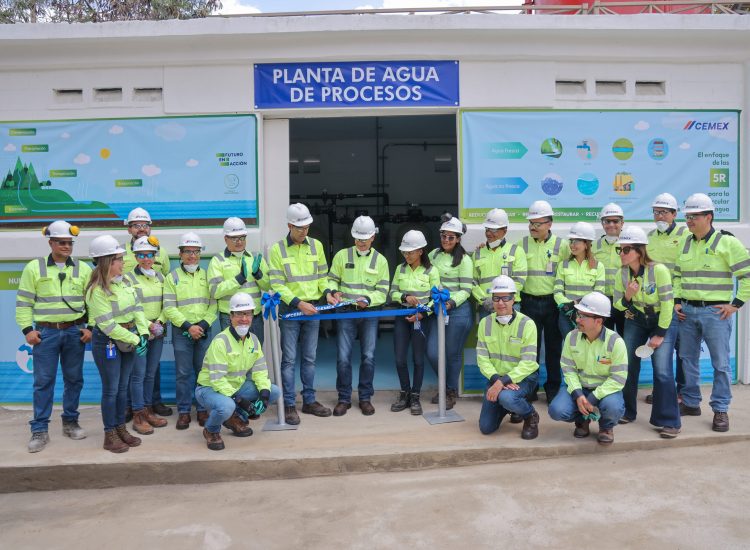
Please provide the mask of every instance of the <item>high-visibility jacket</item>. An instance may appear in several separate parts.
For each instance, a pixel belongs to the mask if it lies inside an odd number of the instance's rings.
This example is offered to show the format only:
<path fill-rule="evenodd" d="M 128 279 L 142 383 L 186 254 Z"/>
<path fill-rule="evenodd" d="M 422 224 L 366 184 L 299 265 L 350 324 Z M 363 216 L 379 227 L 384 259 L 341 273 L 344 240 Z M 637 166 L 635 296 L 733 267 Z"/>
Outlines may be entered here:
<path fill-rule="evenodd" d="M 511 277 L 515 282 L 517 290 L 516 301 L 520 301 L 520 293 L 524 288 L 527 275 L 527 261 L 525 253 L 518 244 L 510 244 L 504 238 L 502 243 L 493 250 L 488 245 L 475 250 L 473 257 L 473 279 L 472 296 L 480 305 L 489 295 L 492 280 L 497 276 L 504 275 Z"/>
<path fill-rule="evenodd" d="M 482 374 L 493 383 L 499 378 L 503 384 L 518 383 L 539 369 L 537 358 L 537 332 L 535 323 L 527 316 L 519 312 L 514 312 L 510 323 L 503 325 L 497 322 L 495 312 L 485 317 L 480 322 L 477 331 L 477 344 L 476 349 L 478 366 Z"/>
<path fill-rule="evenodd" d="M 732 303 L 739 307 L 750 298 L 750 255 L 744 245 L 734 235 L 711 229 L 703 239 L 698 240 L 689 232 L 680 248 L 681 254 L 677 257 L 673 281 L 675 299 L 688 300 L 714 301 Z M 738 282 L 738 291 L 733 300 L 734 286 L 733 276 Z"/>
<path fill-rule="evenodd" d="M 432 266 L 426 269 L 422 264 L 413 269 L 405 261 L 396 268 L 391 286 L 390 295 L 390 300 L 404 304 L 406 295 L 414 296 L 421 305 L 431 307 L 433 303 L 431 295 L 431 291 L 432 287 L 439 287 L 441 282 L 438 270 Z"/>
<path fill-rule="evenodd" d="M 648 240 L 647 251 L 651 260 L 664 264 L 673 273 L 676 259 L 680 252 L 680 246 L 688 230 L 685 226 L 677 227 L 675 222 L 664 232 L 660 232 L 656 229 L 651 230 L 648 234 Z"/>
<path fill-rule="evenodd" d="M 16 322 L 25 334 L 31 331 L 33 322 L 37 321 L 58 323 L 73 321 L 85 316 L 84 290 L 89 281 L 92 271 L 88 264 L 68 258 L 62 270 L 56 266 L 51 254 L 47 257 L 32 260 L 24 267 L 18 289 L 16 304 Z M 64 273 L 64 280 L 60 280 Z"/>
<path fill-rule="evenodd" d="M 164 313 L 167 319 L 174 325 L 185 330 L 189 329 L 192 324 L 201 325 L 205 332 L 213 324 L 217 317 L 217 301 L 210 297 L 209 288 L 205 271 L 199 267 L 197 271 L 192 274 L 185 271 L 182 265 L 175 269 L 165 278 L 164 287 Z"/>
<path fill-rule="evenodd" d="M 149 323 L 139 302 L 135 288 L 124 283 L 111 281 L 109 293 L 99 286 L 93 287 L 86 295 L 86 303 L 89 314 L 89 323 L 94 325 L 110 338 L 116 340 L 135 345 L 140 343 L 139 335 L 149 335 Z M 120 325 L 135 322 L 136 333 Z"/>
<path fill-rule="evenodd" d="M 319 300 L 326 290 L 328 267 L 322 242 L 308 236 L 302 244 L 294 244 L 289 235 L 288 236 L 273 245 L 269 252 L 269 272 L 271 285 L 274 291 L 279 293 L 283 302 L 292 307 L 296 307 L 299 301 L 313 302 Z"/>
<path fill-rule="evenodd" d="M 165 277 L 157 270 L 154 277 L 144 275 L 139 266 L 134 269 L 134 270 L 124 275 L 123 279 L 126 284 L 133 287 L 143 308 L 146 317 L 150 322 L 158 321 L 162 323 L 167 319 L 163 312 L 163 290 Z"/>
<path fill-rule="evenodd" d="M 362 256 L 357 253 L 357 249 L 353 246 L 339 251 L 334 257 L 328 276 L 328 288 L 333 292 L 338 291 L 342 292 L 344 300 L 350 300 L 365 296 L 369 301 L 369 308 L 383 305 L 386 301 L 389 288 L 389 268 L 387 259 L 373 248 L 369 250 L 367 255 Z"/>
<path fill-rule="evenodd" d="M 158 272 L 162 273 L 162 275 L 167 276 L 170 272 L 170 259 L 162 247 L 155 254 L 153 269 Z M 126 250 L 124 254 L 124 258 L 123 273 L 127 273 L 135 269 L 138 264 L 132 249 L 133 243 L 131 239 L 131 242 L 125 246 Z"/>
<path fill-rule="evenodd" d="M 554 288 L 554 297 L 557 305 L 579 300 L 587 294 L 593 291 L 604 292 L 605 280 L 605 268 L 601 262 L 595 261 L 595 268 L 590 268 L 587 259 L 580 263 L 574 258 L 563 260 L 558 266 Z"/>
<path fill-rule="evenodd" d="M 265 390 L 270 390 L 271 384 L 265 359 L 259 340 L 254 334 L 248 333 L 244 340 L 240 339 L 232 327 L 228 327 L 213 338 L 204 357 L 202 367 L 197 378 L 197 383 L 211 388 L 220 394 L 230 397 L 238 391 L 247 379 L 249 375 L 259 392 Z"/>
<path fill-rule="evenodd" d="M 527 276 L 523 292 L 535 296 L 553 295 L 557 267 L 559 263 L 570 256 L 569 242 L 550 233 L 545 241 L 539 241 L 529 236 L 524 237 L 519 244 L 525 253 L 527 261 Z"/>
<path fill-rule="evenodd" d="M 616 242 L 611 244 L 602 236 L 592 243 L 592 251 L 596 259 L 604 266 L 605 272 L 605 285 L 603 293 L 609 297 L 613 296 L 616 277 L 622 265 L 620 257 L 616 250 L 618 246 Z"/>
<path fill-rule="evenodd" d="M 260 271 L 260 278 L 255 279 L 251 272 L 254 259 L 253 255 L 247 252 L 241 257 L 237 257 L 227 249 L 222 253 L 215 255 L 210 261 L 207 272 L 211 297 L 218 301 L 218 308 L 221 313 L 230 313 L 229 302 L 232 296 L 238 292 L 245 292 L 251 295 L 256 306 L 255 313 L 259 313 L 261 308 L 261 292 L 270 290 L 270 281 L 268 265 L 262 255 L 259 267 Z M 246 265 L 247 279 L 241 286 L 236 278 L 241 272 L 243 260 Z"/>
<path fill-rule="evenodd" d="M 616 309 L 623 311 L 633 308 L 644 314 L 654 315 L 658 314 L 658 327 L 655 333 L 656 336 L 664 336 L 672 321 L 674 306 L 674 299 L 671 276 L 667 267 L 659 263 L 652 263 L 647 266 L 642 266 L 635 276 L 628 266 L 623 266 L 616 281 L 613 304 Z M 639 289 L 629 302 L 624 296 L 628 283 L 635 279 L 639 284 Z"/>
<path fill-rule="evenodd" d="M 628 373 L 628 362 L 626 346 L 623 339 L 615 332 L 603 326 L 599 337 L 590 342 L 585 335 L 577 329 L 573 330 L 566 336 L 561 356 L 561 366 L 568 391 L 575 400 L 583 394 L 582 388 L 593 390 L 592 397 L 587 398 L 593 405 L 597 405 L 598 401 L 609 395 L 622 390 L 626 382 Z"/>
<path fill-rule="evenodd" d="M 461 261 L 458 266 L 453 267 L 453 256 L 437 248 L 429 254 L 433 267 L 438 270 L 440 281 L 443 287 L 449 290 L 450 294 L 450 298 L 454 303 L 456 307 L 461 306 L 471 295 L 473 279 L 473 263 L 470 254 L 464 254 Z"/>

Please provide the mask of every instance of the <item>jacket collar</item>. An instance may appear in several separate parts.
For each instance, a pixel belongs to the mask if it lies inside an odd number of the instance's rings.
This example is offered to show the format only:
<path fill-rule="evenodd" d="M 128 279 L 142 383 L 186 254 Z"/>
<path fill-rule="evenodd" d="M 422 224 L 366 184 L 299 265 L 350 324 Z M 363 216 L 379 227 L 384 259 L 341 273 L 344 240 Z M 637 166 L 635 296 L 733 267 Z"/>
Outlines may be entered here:
<path fill-rule="evenodd" d="M 52 254 L 49 254 L 47 260 L 47 266 L 50 267 L 56 265 L 56 263 L 53 258 Z M 74 263 L 71 257 L 68 257 L 65 262 L 66 267 L 67 266 L 74 266 Z"/>

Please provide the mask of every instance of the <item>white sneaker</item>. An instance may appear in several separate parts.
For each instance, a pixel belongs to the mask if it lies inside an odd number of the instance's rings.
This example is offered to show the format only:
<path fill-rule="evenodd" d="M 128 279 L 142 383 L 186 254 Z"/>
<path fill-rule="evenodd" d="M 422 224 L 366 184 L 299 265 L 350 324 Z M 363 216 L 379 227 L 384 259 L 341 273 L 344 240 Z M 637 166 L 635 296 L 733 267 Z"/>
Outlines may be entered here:
<path fill-rule="evenodd" d="M 43 450 L 50 440 L 47 432 L 33 432 L 28 445 L 28 452 L 33 453 Z"/>
<path fill-rule="evenodd" d="M 80 440 L 86 438 L 86 433 L 80 426 L 76 420 L 72 422 L 63 422 L 62 429 L 63 435 L 68 437 L 74 440 Z"/>

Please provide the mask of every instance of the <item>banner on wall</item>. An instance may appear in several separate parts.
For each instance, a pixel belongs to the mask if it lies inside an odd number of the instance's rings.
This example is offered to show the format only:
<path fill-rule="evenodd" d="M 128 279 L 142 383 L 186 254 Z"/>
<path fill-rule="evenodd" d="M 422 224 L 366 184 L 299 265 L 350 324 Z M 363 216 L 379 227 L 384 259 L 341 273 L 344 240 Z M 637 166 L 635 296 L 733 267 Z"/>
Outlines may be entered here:
<path fill-rule="evenodd" d="M 466 221 L 478 223 L 490 208 L 501 207 L 507 211 L 512 222 L 525 222 L 524 215 L 532 201 L 547 200 L 553 207 L 557 219 L 568 221 L 596 221 L 600 208 L 610 202 L 619 203 L 629 221 L 652 221 L 651 201 L 659 192 L 671 192 L 681 204 L 691 193 L 702 192 L 711 196 L 716 206 L 716 220 L 739 221 L 739 111 L 665 111 L 462 111 L 460 118 L 460 153 L 461 157 L 460 216 Z"/>
<path fill-rule="evenodd" d="M 258 224 L 257 123 L 255 116 L 244 115 L 33 122 L 0 122 L 0 226 L 24 222 L 45 222 L 59 217 L 71 222 L 122 220 L 136 206 L 147 208 L 153 219 L 161 221 L 190 221 L 190 225 L 212 224 L 231 216 L 241 217 L 253 224 Z"/>

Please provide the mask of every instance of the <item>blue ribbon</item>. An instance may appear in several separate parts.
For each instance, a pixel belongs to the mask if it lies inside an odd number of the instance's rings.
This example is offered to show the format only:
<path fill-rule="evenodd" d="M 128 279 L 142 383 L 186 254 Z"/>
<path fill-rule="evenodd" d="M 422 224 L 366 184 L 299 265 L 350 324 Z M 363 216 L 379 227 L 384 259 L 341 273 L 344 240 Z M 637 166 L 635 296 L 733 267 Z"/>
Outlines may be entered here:
<path fill-rule="evenodd" d="M 305 315 L 300 312 L 295 312 L 279 317 L 283 320 L 297 321 L 320 320 L 354 319 L 361 318 L 407 316 L 419 313 L 426 313 L 430 310 L 423 305 L 419 305 L 415 308 L 411 308 L 362 311 L 342 313 L 333 313 L 325 314 Z M 325 309 L 332 309 L 330 306 Z"/>
<path fill-rule="evenodd" d="M 317 306 L 315 306 L 316 311 L 320 312 L 334 309 L 358 303 L 354 300 L 349 300 L 347 301 L 342 301 L 335 304 L 328 304 Z M 281 317 L 284 320 L 292 319 L 292 318 L 305 316 L 305 317 L 309 318 L 312 316 L 306 316 L 300 311 L 290 313 L 286 314 Z"/>
<path fill-rule="evenodd" d="M 434 303 L 434 310 L 437 314 L 438 307 L 442 308 L 443 315 L 446 316 L 448 315 L 446 305 L 447 302 L 450 298 L 450 291 L 446 288 L 438 289 L 437 287 L 433 286 L 431 290 L 431 296 Z"/>
<path fill-rule="evenodd" d="M 271 295 L 265 291 L 261 299 L 261 303 L 263 310 L 263 318 L 267 320 L 270 314 L 273 320 L 277 320 L 277 308 L 280 302 L 280 293 L 277 292 Z"/>

